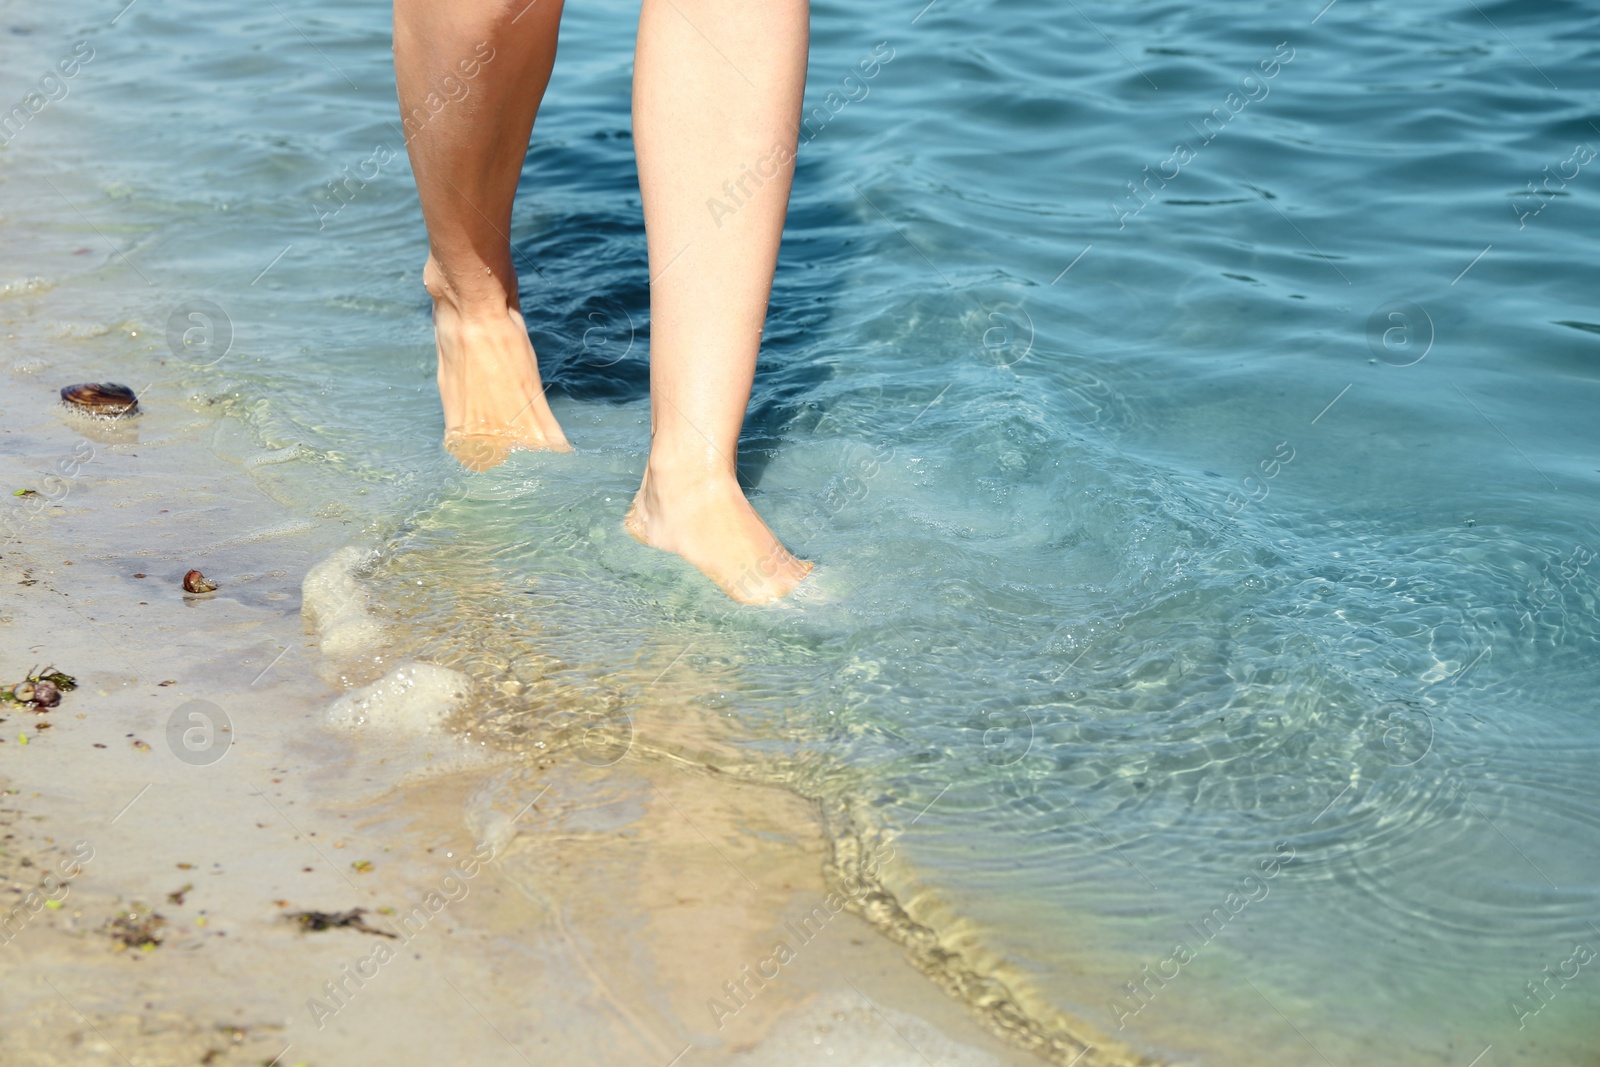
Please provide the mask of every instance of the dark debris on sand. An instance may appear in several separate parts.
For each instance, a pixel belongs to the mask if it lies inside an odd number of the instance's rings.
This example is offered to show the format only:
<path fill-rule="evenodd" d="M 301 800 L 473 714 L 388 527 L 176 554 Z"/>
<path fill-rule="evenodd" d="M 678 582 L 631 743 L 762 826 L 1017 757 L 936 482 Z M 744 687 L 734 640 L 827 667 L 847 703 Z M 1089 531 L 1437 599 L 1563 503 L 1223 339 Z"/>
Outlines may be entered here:
<path fill-rule="evenodd" d="M 165 918 L 146 907 L 137 903 L 106 922 L 103 929 L 112 938 L 114 950 L 139 949 L 148 953 L 163 942 L 156 932 L 167 923 Z"/>
<path fill-rule="evenodd" d="M 396 934 L 367 924 L 361 917 L 366 911 L 360 908 L 354 908 L 344 912 L 328 912 L 309 910 L 288 913 L 284 918 L 299 923 L 305 931 L 321 931 L 334 928 L 350 928 L 366 933 L 393 939 L 397 938 Z"/>

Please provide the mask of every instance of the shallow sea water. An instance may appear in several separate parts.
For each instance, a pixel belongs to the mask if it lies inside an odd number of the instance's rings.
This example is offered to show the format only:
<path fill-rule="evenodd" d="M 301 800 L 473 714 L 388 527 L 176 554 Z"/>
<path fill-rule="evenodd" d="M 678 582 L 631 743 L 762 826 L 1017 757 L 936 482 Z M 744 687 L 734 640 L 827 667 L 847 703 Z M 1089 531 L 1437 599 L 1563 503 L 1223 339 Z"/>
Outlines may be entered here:
<path fill-rule="evenodd" d="M 414 652 L 472 671 L 484 684 L 474 732 L 500 745 L 541 745 L 552 723 L 596 723 L 600 757 L 646 705 L 681 702 L 719 720 L 746 753 L 740 772 L 787 783 L 897 844 L 900 885 L 979 957 L 1004 961 L 1018 994 L 1156 1059 L 1195 1063 L 1592 1064 L 1600 982 L 1575 946 L 1600 949 L 1599 689 L 1596 236 L 1596 11 L 1577 4 L 916 4 L 868 12 L 817 3 L 804 144 L 740 468 L 771 524 L 819 568 L 807 596 L 771 610 L 734 609 L 683 567 L 635 545 L 619 528 L 647 446 L 648 304 L 628 101 L 634 5 L 572 3 L 513 224 L 529 325 L 575 456 L 520 456 L 489 474 L 465 477 L 442 454 L 422 265 L 424 238 L 395 114 L 386 6 L 68 4 L 4 8 L 0 105 L 9 108 L 82 39 L 94 58 L 0 150 L 9 366 L 67 345 L 99 352 L 109 377 L 167 390 L 235 416 L 214 447 L 279 499 L 379 550 L 368 577 Z M 175 357 L 165 339 L 173 311 L 203 299 L 232 338 Z M 893 55 L 869 81 L 843 81 L 883 44 Z M 341 207 L 327 192 L 346 171 L 367 177 Z"/>

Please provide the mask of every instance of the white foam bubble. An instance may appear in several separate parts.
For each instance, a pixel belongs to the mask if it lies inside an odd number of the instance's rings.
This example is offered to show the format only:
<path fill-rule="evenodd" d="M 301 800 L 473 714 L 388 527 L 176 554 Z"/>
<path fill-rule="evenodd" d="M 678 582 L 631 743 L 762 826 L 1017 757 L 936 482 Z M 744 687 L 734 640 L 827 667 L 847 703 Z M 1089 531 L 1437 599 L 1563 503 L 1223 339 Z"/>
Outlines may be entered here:
<path fill-rule="evenodd" d="M 466 700 L 471 685 L 468 676 L 456 670 L 424 662 L 410 662 L 397 667 L 376 682 L 345 694 L 330 706 L 327 719 L 331 725 L 346 729 L 367 728 L 400 734 L 419 735 L 437 731 L 451 713 Z"/>
<path fill-rule="evenodd" d="M 868 1004 L 860 996 L 843 992 L 824 995 L 809 1005 L 783 1016 L 763 1042 L 731 1061 L 745 1067 L 801 1067 L 849 1065 L 853 1067 L 926 1067 L 930 1061 L 945 1067 L 1000 1067 L 999 1061 L 985 1052 L 952 1041 L 924 1020 L 885 1006 Z"/>
<path fill-rule="evenodd" d="M 370 552 L 348 545 L 309 570 L 302 584 L 302 615 L 316 634 L 323 654 L 334 658 L 368 653 L 382 646 L 386 636 L 385 627 L 370 614 L 365 593 L 355 577 L 355 571 L 369 559 Z"/>

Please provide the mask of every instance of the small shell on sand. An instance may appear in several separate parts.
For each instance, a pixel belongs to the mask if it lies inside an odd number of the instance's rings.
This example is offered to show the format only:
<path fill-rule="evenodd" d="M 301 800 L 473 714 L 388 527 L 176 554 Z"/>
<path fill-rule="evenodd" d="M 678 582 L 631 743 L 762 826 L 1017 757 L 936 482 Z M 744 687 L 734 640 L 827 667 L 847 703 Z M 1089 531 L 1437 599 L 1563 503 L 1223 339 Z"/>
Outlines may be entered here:
<path fill-rule="evenodd" d="M 43 679 L 33 682 L 25 682 L 14 688 L 13 695 L 20 701 L 31 703 L 34 708 L 49 708 L 60 704 L 60 692 L 56 685 L 47 679 Z"/>
<path fill-rule="evenodd" d="M 114 418 L 127 417 L 139 414 L 138 400 L 134 392 L 126 386 L 113 383 L 81 383 L 62 387 L 60 393 L 62 401 L 70 407 L 83 412 L 103 417 Z"/>
<path fill-rule="evenodd" d="M 61 689 L 50 677 L 32 676 L 11 687 L 9 695 L 11 699 L 35 711 L 58 706 L 61 698 Z"/>
<path fill-rule="evenodd" d="M 191 593 L 208 593 L 216 590 L 218 586 L 207 578 L 197 569 L 191 569 L 185 574 L 182 585 L 185 591 Z"/>

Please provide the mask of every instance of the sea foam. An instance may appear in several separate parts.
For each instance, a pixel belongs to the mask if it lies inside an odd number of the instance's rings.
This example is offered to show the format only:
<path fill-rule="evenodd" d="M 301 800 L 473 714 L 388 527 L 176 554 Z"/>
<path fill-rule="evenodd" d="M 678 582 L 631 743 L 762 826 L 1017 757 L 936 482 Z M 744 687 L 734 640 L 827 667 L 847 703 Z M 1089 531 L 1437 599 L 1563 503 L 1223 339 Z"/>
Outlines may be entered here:
<path fill-rule="evenodd" d="M 996 1059 L 986 1053 L 950 1040 L 926 1021 L 886 1006 L 878 1006 L 846 993 L 832 993 L 785 1016 L 761 1042 L 737 1061 L 746 1067 L 806 1067 L 849 1063 L 858 1067 L 926 1067 L 931 1061 L 949 1067 L 1001 1067 Z"/>
<path fill-rule="evenodd" d="M 327 717 L 330 725 L 346 729 L 375 728 L 395 733 L 417 735 L 437 731 L 452 712 L 466 700 L 470 687 L 470 679 L 459 671 L 429 663 L 411 662 L 397 667 L 376 682 L 345 694 L 330 706 Z"/>
<path fill-rule="evenodd" d="M 322 654 L 331 657 L 344 657 L 369 653 L 382 645 L 386 635 L 385 627 L 369 611 L 366 594 L 357 581 L 354 572 L 369 559 L 371 553 L 353 546 L 346 546 L 311 568 L 302 582 L 302 616 L 318 638 Z"/>

